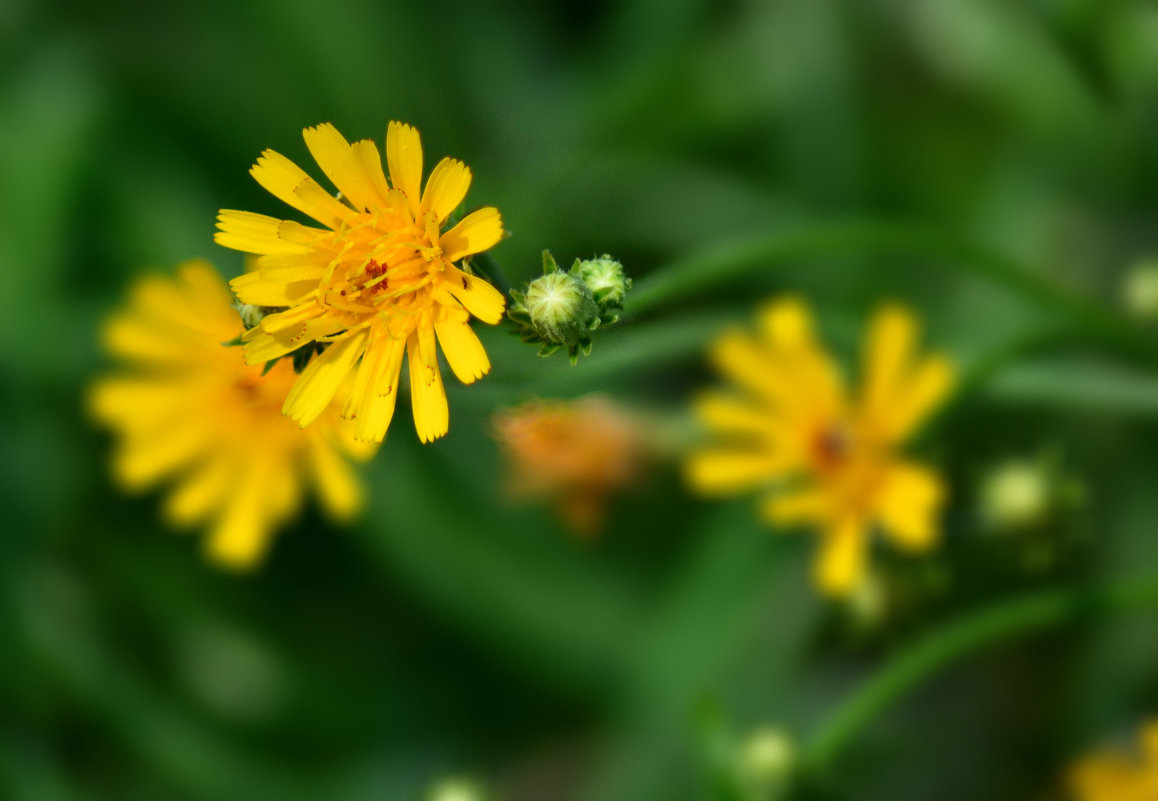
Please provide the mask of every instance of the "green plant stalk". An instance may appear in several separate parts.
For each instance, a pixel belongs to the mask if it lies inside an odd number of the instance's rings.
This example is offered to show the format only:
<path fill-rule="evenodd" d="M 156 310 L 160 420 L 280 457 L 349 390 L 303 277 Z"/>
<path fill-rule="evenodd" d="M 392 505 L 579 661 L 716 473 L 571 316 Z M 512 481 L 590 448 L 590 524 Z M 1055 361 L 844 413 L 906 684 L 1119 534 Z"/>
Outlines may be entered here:
<path fill-rule="evenodd" d="M 869 725 L 890 706 L 939 670 L 983 649 L 1013 638 L 1090 617 L 1147 606 L 1158 606 L 1158 573 L 1119 579 L 1092 586 L 1039 592 L 972 613 L 945 625 L 901 652 L 866 681 L 825 719 L 809 740 L 804 753 L 804 768 L 811 772 L 820 772 L 832 764 L 865 727 Z"/>
<path fill-rule="evenodd" d="M 640 280 L 624 305 L 627 313 L 639 317 L 664 305 L 753 274 L 790 266 L 800 260 L 834 256 L 891 253 L 916 253 L 942 258 L 948 268 L 982 277 L 1044 307 L 1060 311 L 1086 331 L 1136 358 L 1158 365 L 1158 348 L 1114 311 L 1053 280 L 951 233 L 899 224 L 858 222 L 834 224 L 823 224 L 731 244 L 678 261 L 653 276 Z"/>

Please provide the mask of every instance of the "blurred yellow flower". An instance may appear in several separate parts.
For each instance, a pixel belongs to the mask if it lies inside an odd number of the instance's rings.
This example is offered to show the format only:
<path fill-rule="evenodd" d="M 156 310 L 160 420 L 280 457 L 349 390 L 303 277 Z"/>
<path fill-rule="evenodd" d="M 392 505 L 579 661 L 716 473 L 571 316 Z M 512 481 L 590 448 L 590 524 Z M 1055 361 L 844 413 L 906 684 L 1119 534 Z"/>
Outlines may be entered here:
<path fill-rule="evenodd" d="M 586 537 L 595 535 L 603 524 L 605 508 L 609 496 L 633 483 L 639 477 L 643 460 L 643 438 L 638 423 L 608 399 L 596 395 L 573 401 L 539 400 L 499 413 L 494 419 L 494 433 L 509 463 L 511 493 L 518 497 L 546 497 L 555 501 L 564 522 L 577 534 Z"/>
<path fill-rule="evenodd" d="M 95 382 L 87 398 L 93 415 L 118 433 L 112 466 L 117 481 L 130 491 L 141 491 L 172 477 L 176 485 L 166 498 L 164 512 L 173 525 L 186 526 L 212 521 L 206 548 L 214 561 L 237 568 L 253 565 L 263 555 L 275 527 L 287 520 L 300 505 L 306 480 L 313 482 L 326 510 L 338 519 L 347 519 L 361 507 L 363 489 L 342 454 L 362 460 L 373 454 L 373 447 L 354 441 L 349 425 L 340 419 L 335 405 L 324 410 L 318 424 L 304 431 L 280 414 L 280 403 L 297 378 L 288 359 L 278 362 L 263 378 L 261 366 L 246 365 L 240 347 L 224 346 L 244 330 L 225 283 L 207 262 L 193 260 L 178 267 L 176 279 L 155 275 L 145 276 L 134 286 L 128 306 L 110 319 L 102 332 L 107 350 L 124 361 L 126 370 Z"/>
<path fill-rule="evenodd" d="M 830 596 L 847 596 L 865 573 L 871 530 L 876 525 L 902 549 L 920 553 L 934 545 L 939 533 L 937 517 L 947 491 L 936 472 L 902 457 L 897 449 L 950 391 L 954 372 L 946 359 L 934 355 L 917 361 L 914 350 L 918 326 L 912 315 L 898 306 L 886 306 L 874 316 L 865 348 L 863 386 L 858 394 L 847 389 L 835 364 L 814 339 L 810 312 L 800 300 L 789 298 L 773 301 L 760 311 L 758 337 L 742 331 L 727 332 L 715 344 L 710 355 L 715 366 L 738 387 L 738 393 L 706 393 L 696 404 L 697 416 L 721 441 L 693 453 L 686 464 L 690 486 L 706 494 L 729 494 L 753 490 L 766 491 L 761 516 L 774 525 L 810 524 L 818 529 L 823 540 L 815 574 L 820 589 Z"/>
<path fill-rule="evenodd" d="M 446 157 L 436 165 L 421 192 L 423 157 L 418 131 L 407 125 L 391 121 L 386 136 L 387 183 L 377 146 L 369 139 L 350 144 L 330 123 L 304 130 L 305 141 L 316 162 L 341 193 L 336 199 L 286 157 L 266 149 L 250 172 L 271 194 L 322 224 L 319 228 L 248 212 L 221 210 L 215 240 L 226 247 L 260 255 L 257 271 L 235 279 L 231 285 L 243 303 L 288 309 L 267 316 L 246 335 L 245 357 L 253 365 L 277 358 L 313 341 L 333 344 L 301 374 L 286 398 L 282 412 L 304 427 L 322 415 L 347 375 L 356 370 L 356 381 L 342 414 L 355 422 L 355 435 L 363 441 L 382 442 L 393 415 L 404 351 L 408 354 L 414 423 L 424 443 L 447 433 L 449 412 L 436 352 L 436 337 L 456 378 L 468 385 L 490 370 L 488 357 L 468 322 L 472 315 L 489 324 L 501 322 L 506 298 L 487 282 L 458 268 L 455 262 L 493 247 L 503 236 L 500 213 L 490 206 L 471 213 L 448 231 L 440 230 L 468 192 L 472 173 L 463 163 Z"/>
<path fill-rule="evenodd" d="M 1068 777 L 1068 789 L 1074 801 L 1155 801 L 1158 797 L 1158 722 L 1151 722 L 1141 729 L 1139 748 L 1133 753 L 1125 753 L 1115 750 L 1107 749 L 1095 752 L 1078 761 L 1071 770 Z"/>

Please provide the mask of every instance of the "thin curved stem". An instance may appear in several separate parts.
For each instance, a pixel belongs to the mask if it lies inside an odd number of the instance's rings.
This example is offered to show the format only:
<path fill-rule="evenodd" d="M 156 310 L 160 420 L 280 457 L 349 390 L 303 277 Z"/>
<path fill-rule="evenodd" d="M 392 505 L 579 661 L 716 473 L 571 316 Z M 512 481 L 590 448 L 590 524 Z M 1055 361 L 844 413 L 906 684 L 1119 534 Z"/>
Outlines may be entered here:
<path fill-rule="evenodd" d="M 943 259 L 946 267 L 981 277 L 1045 307 L 1058 310 L 1096 337 L 1139 359 L 1158 364 L 1158 348 L 1114 311 L 1053 280 L 953 234 L 901 224 L 863 222 L 819 225 L 734 243 L 688 257 L 639 282 L 628 298 L 625 311 L 636 316 L 648 314 L 661 306 L 753 274 L 786 268 L 801 260 L 835 256 L 891 253 L 922 254 Z"/>
<path fill-rule="evenodd" d="M 1076 589 L 1044 591 L 995 605 L 948 623 L 901 652 L 866 681 L 825 719 L 809 741 L 804 755 L 806 768 L 815 771 L 831 765 L 860 732 L 890 706 L 939 670 L 965 657 L 1009 639 L 1089 617 L 1135 608 L 1158 605 L 1158 574 L 1149 574 Z"/>

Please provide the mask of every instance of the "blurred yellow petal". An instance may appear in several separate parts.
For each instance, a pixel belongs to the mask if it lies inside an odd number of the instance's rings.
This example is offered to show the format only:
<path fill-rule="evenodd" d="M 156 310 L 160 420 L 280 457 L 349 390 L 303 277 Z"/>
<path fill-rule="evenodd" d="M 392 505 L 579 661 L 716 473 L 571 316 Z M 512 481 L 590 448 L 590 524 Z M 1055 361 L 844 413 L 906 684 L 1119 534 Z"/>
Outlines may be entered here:
<path fill-rule="evenodd" d="M 936 473 L 924 467 L 910 463 L 896 463 L 887 470 L 877 500 L 876 514 L 886 535 L 897 545 L 907 550 L 919 552 L 926 551 L 935 544 L 939 533 L 938 515 L 946 495 L 945 486 Z"/>
<path fill-rule="evenodd" d="M 724 449 L 694 452 L 687 461 L 685 473 L 691 488 L 695 491 L 706 494 L 730 494 L 764 486 L 782 475 L 787 467 L 783 458 L 775 454 Z"/>
<path fill-rule="evenodd" d="M 816 566 L 815 575 L 818 586 L 825 595 L 842 598 L 854 589 L 864 574 L 868 545 L 863 524 L 855 518 L 848 517 L 832 528 L 822 533 L 821 551 Z"/>
<path fill-rule="evenodd" d="M 895 402 L 899 385 L 907 369 L 917 332 L 917 323 L 908 311 L 896 305 L 885 306 L 875 314 L 870 327 L 865 354 L 864 381 L 864 402 L 871 413 L 881 413 Z"/>
<path fill-rule="evenodd" d="M 833 497 L 823 487 L 811 486 L 810 487 L 789 489 L 776 493 L 765 499 L 761 506 L 761 512 L 767 521 L 778 526 L 790 526 L 805 523 L 822 524 L 831 517 L 833 510 Z"/>
<path fill-rule="evenodd" d="M 361 484 L 351 468 L 319 434 L 310 439 L 311 445 L 310 464 L 312 477 L 316 484 L 320 498 L 325 509 L 336 520 L 343 521 L 352 518 L 361 508 L 363 501 L 363 493 Z"/>
<path fill-rule="evenodd" d="M 892 408 L 886 414 L 886 422 L 882 423 L 894 440 L 899 441 L 907 437 L 921 425 L 932 411 L 939 407 L 952 392 L 957 377 L 952 365 L 946 358 L 934 356 L 924 360 L 907 381 L 896 399 Z"/>

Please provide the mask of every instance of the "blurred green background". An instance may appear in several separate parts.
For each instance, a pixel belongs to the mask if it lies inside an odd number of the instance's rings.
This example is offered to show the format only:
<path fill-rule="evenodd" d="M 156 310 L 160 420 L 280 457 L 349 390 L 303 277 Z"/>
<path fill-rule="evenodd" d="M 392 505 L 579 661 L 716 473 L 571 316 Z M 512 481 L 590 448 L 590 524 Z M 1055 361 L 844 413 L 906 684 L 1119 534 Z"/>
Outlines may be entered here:
<path fill-rule="evenodd" d="M 0 8 L 0 798 L 24 799 L 417 799 L 440 776 L 472 775 L 509 801 L 637 801 L 729 798 L 730 738 L 768 724 L 805 739 L 881 664 L 955 619 L 1013 596 L 1142 574 L 1157 562 L 1158 328 L 1120 312 L 1123 280 L 1131 265 L 1158 252 L 1158 6 L 1141 0 L 864 0 L 407 3 L 6 1 Z M 535 276 L 544 247 L 561 260 L 613 252 L 637 279 L 638 306 L 578 367 L 537 357 L 502 329 L 482 332 L 495 369 L 474 387 L 450 386 L 450 436 L 420 447 L 405 411 L 365 476 L 372 500 L 362 523 L 329 528 L 314 508 L 279 536 L 262 570 L 239 578 L 206 564 L 197 539 L 164 530 L 155 495 L 124 498 L 105 472 L 110 438 L 83 418 L 83 386 L 106 368 L 95 331 L 139 271 L 206 256 L 228 276 L 241 272 L 241 256 L 211 243 L 218 208 L 286 213 L 246 172 L 262 148 L 275 147 L 318 176 L 299 134 L 303 127 L 330 120 L 349 138 L 381 138 L 391 118 L 419 128 L 431 164 L 445 153 L 463 159 L 476 175 L 468 204 L 499 206 L 512 236 L 492 253 L 516 283 Z M 590 546 L 569 537 L 546 506 L 509 506 L 489 419 L 495 410 L 537 396 L 572 397 L 598 390 L 678 424 L 691 390 L 711 380 L 701 351 L 723 321 L 748 319 L 756 297 L 798 291 L 815 305 L 827 339 L 852 358 L 861 327 L 878 301 L 901 299 L 926 319 L 927 341 L 951 353 L 976 380 L 923 445 L 953 480 L 946 549 L 933 563 L 953 578 L 884 624 L 856 634 L 808 585 L 814 539 L 771 535 L 756 521 L 750 499 L 714 504 L 686 498 L 674 465 L 660 465 L 640 490 L 615 501 L 605 536 Z M 873 720 L 802 793 L 831 799 L 1039 799 L 1076 753 L 1158 711 L 1158 616 L 1144 611 L 1094 616 L 987 648 L 934 675 Z M 1084 487 L 1084 501 L 1056 512 L 1034 536 L 1060 554 L 1045 568 L 1026 570 L 1025 542 L 982 534 L 978 488 L 995 462 L 1044 453 Z"/>

